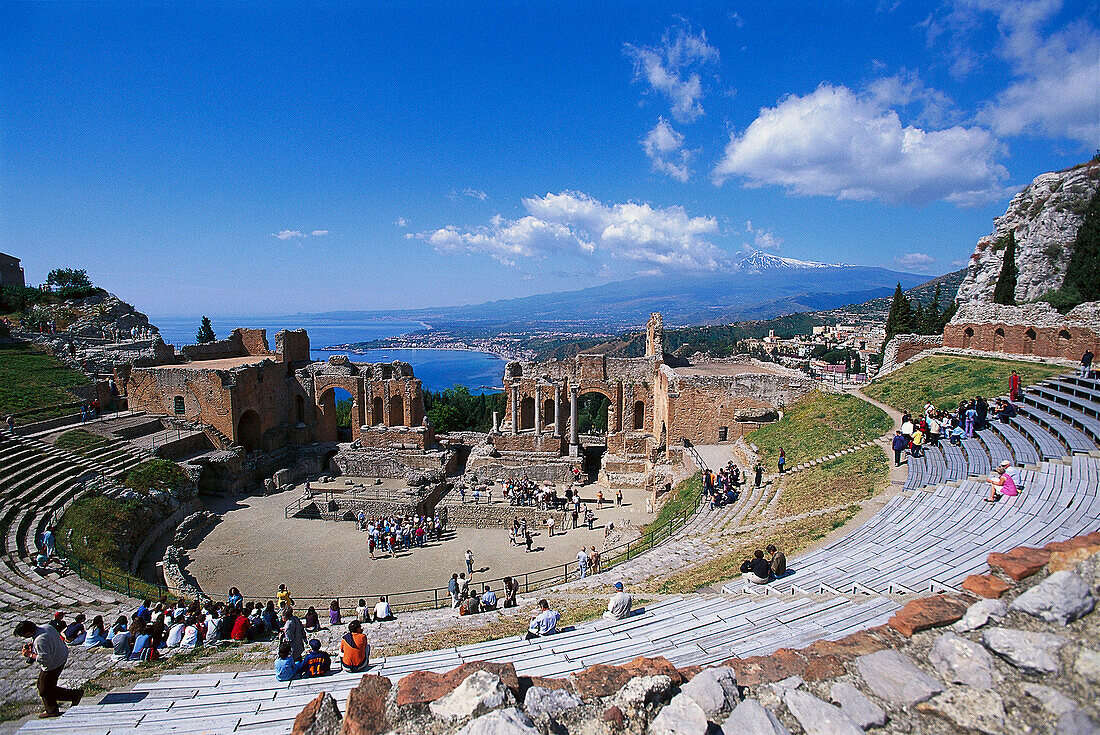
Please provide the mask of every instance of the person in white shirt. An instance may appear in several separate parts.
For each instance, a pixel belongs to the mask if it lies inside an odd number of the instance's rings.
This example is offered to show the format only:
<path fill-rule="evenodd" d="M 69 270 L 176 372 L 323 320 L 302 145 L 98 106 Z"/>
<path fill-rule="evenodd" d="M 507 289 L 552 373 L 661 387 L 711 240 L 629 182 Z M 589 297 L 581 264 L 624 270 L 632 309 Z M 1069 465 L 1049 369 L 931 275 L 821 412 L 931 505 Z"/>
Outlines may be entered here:
<path fill-rule="evenodd" d="M 208 645 L 214 644 L 217 640 L 218 636 L 218 628 L 220 621 L 217 615 L 216 609 L 212 609 L 207 613 L 206 620 L 206 633 L 204 643 Z"/>
<path fill-rule="evenodd" d="M 531 640 L 539 637 L 551 635 L 557 632 L 557 625 L 561 617 L 557 611 L 550 610 L 547 600 L 543 599 L 539 601 L 539 613 L 533 618 L 526 636 L 526 640 Z"/>
<path fill-rule="evenodd" d="M 587 575 L 588 569 L 588 555 L 585 549 L 582 547 L 577 556 L 579 572 L 580 577 L 584 579 Z"/>
<path fill-rule="evenodd" d="M 614 586 L 617 591 L 610 598 L 607 610 L 603 615 L 604 618 L 611 619 L 623 619 L 629 615 L 632 607 L 632 596 L 624 591 L 624 587 L 622 582 L 616 582 Z"/>
<path fill-rule="evenodd" d="M 375 621 L 388 620 L 393 619 L 393 614 L 390 606 L 385 596 L 381 596 L 378 603 L 375 605 L 374 614 Z"/>
<path fill-rule="evenodd" d="M 173 648 L 180 646 L 182 639 L 185 626 L 186 627 L 182 617 L 179 617 L 177 622 L 172 625 L 166 640 L 166 647 Z"/>
<path fill-rule="evenodd" d="M 180 649 L 193 649 L 201 645 L 198 626 L 193 619 L 184 627 L 180 644 Z"/>

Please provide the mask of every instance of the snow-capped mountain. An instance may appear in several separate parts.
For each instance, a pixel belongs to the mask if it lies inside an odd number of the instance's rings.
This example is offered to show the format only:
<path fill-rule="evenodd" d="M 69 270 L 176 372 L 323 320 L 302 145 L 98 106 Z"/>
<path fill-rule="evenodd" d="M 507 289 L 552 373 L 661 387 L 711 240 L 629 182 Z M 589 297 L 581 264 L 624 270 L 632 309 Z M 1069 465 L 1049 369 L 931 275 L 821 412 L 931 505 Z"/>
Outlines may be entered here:
<path fill-rule="evenodd" d="M 734 261 L 734 266 L 738 271 L 758 272 L 793 269 L 843 267 L 839 264 L 829 264 L 813 261 L 807 261 L 777 256 L 758 250 L 752 250 L 744 253 Z"/>

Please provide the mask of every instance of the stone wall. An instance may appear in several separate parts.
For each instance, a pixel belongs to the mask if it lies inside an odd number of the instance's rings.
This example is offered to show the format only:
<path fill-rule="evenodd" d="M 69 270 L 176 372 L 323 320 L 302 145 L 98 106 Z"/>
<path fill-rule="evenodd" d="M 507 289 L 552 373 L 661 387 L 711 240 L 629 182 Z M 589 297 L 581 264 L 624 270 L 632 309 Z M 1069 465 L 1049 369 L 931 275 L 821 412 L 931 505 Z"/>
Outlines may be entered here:
<path fill-rule="evenodd" d="M 200 361 L 257 355 L 275 355 L 268 348 L 265 329 L 235 328 L 226 339 L 208 343 L 182 346 L 179 351 L 188 361 Z"/>
<path fill-rule="evenodd" d="M 572 481 L 574 467 L 583 468 L 580 458 L 558 457 L 549 458 L 543 455 L 517 453 L 492 457 L 471 457 L 467 463 L 467 474 L 482 480 L 505 480 L 511 477 L 521 477 L 525 475 L 530 479 L 537 482 L 551 482 L 558 484 Z"/>
<path fill-rule="evenodd" d="M 1092 302 L 1080 305 L 1065 315 L 1060 314 L 1048 304 L 1040 302 L 1021 306 L 1010 306 L 981 303 L 963 304 L 952 320 L 945 328 L 943 340 L 944 347 L 1001 353 L 1078 360 L 1087 349 L 1100 354 L 1100 302 Z"/>
<path fill-rule="evenodd" d="M 882 365 L 877 375 L 884 375 L 918 354 L 928 350 L 943 346 L 943 335 L 935 335 L 899 334 L 890 340 L 885 347 Z"/>
<path fill-rule="evenodd" d="M 404 478 L 409 470 L 432 469 L 441 469 L 449 474 L 454 471 L 454 463 L 456 455 L 455 451 L 420 451 L 367 448 L 363 449 L 354 449 L 347 445 L 341 445 L 340 449 L 332 459 L 342 474 L 360 477 Z"/>
<path fill-rule="evenodd" d="M 362 426 L 356 442 L 362 447 L 367 448 L 414 449 L 423 450 L 432 446 L 435 442 L 435 436 L 430 426 L 417 426 L 413 427 L 401 426 L 392 427 L 384 426 Z"/>
<path fill-rule="evenodd" d="M 529 528 L 545 530 L 547 517 L 555 518 L 555 529 L 563 529 L 567 519 L 564 512 L 539 510 L 530 506 L 515 506 L 500 504 L 448 503 L 446 507 L 450 525 L 462 527 L 484 528 L 511 527 L 514 518 L 527 519 Z"/>

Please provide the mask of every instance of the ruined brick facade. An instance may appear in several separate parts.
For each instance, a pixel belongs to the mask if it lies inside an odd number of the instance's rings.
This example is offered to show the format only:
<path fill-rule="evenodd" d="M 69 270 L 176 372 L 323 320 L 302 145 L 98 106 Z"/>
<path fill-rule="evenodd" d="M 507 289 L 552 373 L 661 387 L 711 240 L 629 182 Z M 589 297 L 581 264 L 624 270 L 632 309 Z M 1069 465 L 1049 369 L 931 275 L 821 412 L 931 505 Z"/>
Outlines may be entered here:
<path fill-rule="evenodd" d="M 943 338 L 944 347 L 1053 358 L 1060 358 L 1077 361 L 1087 349 L 1100 354 L 1100 304 L 1094 302 L 1080 305 L 1064 316 L 1045 303 L 1028 304 L 1024 306 L 1009 306 L 989 304 L 965 304 L 945 328 Z"/>

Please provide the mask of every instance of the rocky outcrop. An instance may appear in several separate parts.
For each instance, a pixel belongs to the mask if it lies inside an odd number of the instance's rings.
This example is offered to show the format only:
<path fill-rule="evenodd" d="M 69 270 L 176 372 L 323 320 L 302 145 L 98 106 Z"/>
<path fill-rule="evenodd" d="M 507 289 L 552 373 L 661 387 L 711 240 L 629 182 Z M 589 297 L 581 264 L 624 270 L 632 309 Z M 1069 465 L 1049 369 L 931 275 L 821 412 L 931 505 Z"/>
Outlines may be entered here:
<path fill-rule="evenodd" d="M 351 694 L 341 723 L 336 702 L 318 699 L 308 704 L 294 723 L 294 733 L 319 735 L 392 733 L 406 735 L 584 733 L 594 735 L 791 733 L 859 735 L 867 730 L 890 735 L 988 733 L 1097 733 L 1100 716 L 1094 694 L 1100 676 L 1092 593 L 1100 579 L 1100 533 L 1044 547 L 1048 574 L 1034 584 L 1025 578 L 1001 581 L 1017 593 L 1007 607 L 1002 601 L 937 595 L 907 605 L 909 619 L 921 622 L 900 635 L 894 623 L 796 651 L 782 649 L 768 656 L 729 660 L 717 667 L 679 669 L 664 659 L 639 658 L 623 666 L 594 665 L 563 680 L 517 676 L 512 664 L 472 662 L 444 674 L 414 671 L 392 688 L 384 677 L 367 675 Z M 941 629 L 966 609 L 966 614 L 948 630 Z M 996 615 L 989 614 L 989 606 L 1001 607 Z"/>
<path fill-rule="evenodd" d="M 1088 204 L 1100 184 L 1100 163 L 1090 162 L 1069 170 L 1042 174 L 1012 199 L 1005 214 L 995 219 L 994 232 L 980 239 L 968 265 L 966 277 L 959 288 L 956 301 L 961 304 L 972 302 L 991 302 L 1002 265 L 1008 234 L 1014 233 L 1018 273 L 1015 297 L 1017 303 L 1033 301 L 1062 285 L 1073 250 L 1074 242 Z"/>

